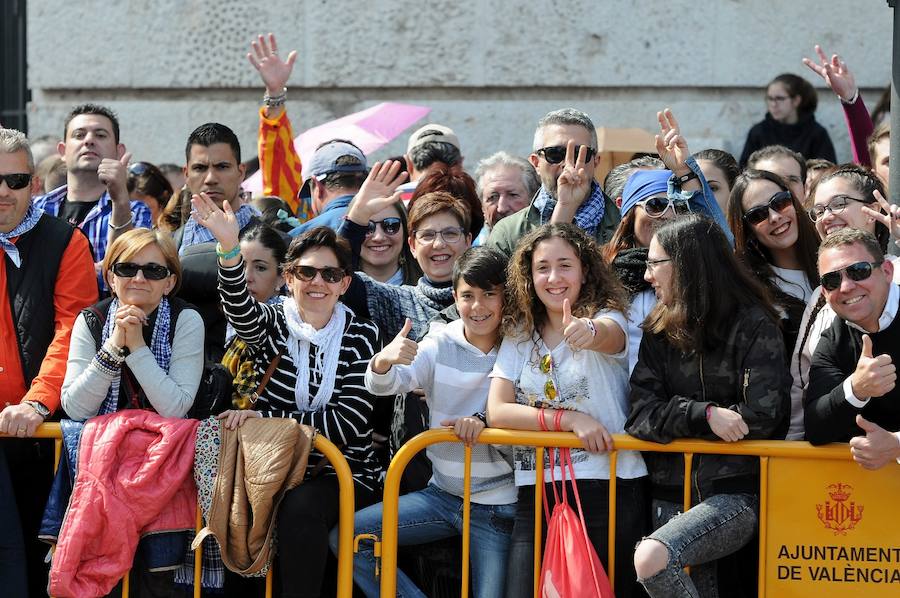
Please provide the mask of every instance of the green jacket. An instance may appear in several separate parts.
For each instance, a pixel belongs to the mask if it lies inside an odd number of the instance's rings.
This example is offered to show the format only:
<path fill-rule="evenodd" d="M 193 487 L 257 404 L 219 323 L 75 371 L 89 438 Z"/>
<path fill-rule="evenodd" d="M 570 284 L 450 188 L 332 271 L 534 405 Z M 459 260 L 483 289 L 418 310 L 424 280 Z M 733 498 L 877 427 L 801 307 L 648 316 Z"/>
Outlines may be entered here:
<path fill-rule="evenodd" d="M 499 221 L 491 231 L 487 245 L 500 251 L 506 255 L 511 256 L 519 240 L 529 232 L 541 225 L 540 214 L 532 202 L 529 206 Z M 594 237 L 598 244 L 602 245 L 608 242 L 612 236 L 621 219 L 620 212 L 614 201 L 606 197 L 605 202 L 604 216 L 597 229 Z"/>

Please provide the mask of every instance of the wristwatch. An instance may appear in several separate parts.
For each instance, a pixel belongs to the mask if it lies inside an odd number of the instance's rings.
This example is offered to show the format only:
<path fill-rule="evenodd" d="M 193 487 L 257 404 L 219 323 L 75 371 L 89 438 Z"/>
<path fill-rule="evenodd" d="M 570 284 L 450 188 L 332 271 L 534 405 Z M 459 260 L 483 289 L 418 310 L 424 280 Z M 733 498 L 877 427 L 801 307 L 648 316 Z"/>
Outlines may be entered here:
<path fill-rule="evenodd" d="M 31 407 L 40 416 L 45 419 L 50 416 L 50 410 L 46 406 L 39 402 L 34 400 L 26 400 L 21 402 Z"/>

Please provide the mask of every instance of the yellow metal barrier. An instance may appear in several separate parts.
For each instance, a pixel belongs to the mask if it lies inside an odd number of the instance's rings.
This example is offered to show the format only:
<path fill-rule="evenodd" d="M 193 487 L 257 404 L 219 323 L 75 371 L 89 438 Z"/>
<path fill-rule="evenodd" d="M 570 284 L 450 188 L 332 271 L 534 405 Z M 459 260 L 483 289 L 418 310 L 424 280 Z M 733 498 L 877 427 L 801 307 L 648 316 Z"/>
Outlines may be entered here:
<path fill-rule="evenodd" d="M 337 598 L 352 598 L 353 550 L 354 484 L 349 465 L 338 447 L 321 434 L 316 434 L 313 447 L 324 455 L 335 470 L 339 484 L 339 535 L 338 558 Z M 60 423 L 46 423 L 39 426 L 32 438 L 55 439 L 55 458 L 54 471 L 58 466 L 61 453 L 62 439 Z M 202 543 L 194 553 L 194 597 L 199 598 L 201 596 Z M 266 598 L 272 597 L 272 567 L 270 567 L 266 580 Z M 123 579 L 122 598 L 128 598 L 129 576 L 127 573 Z M 202 528 L 202 514 L 198 504 L 196 519 L 196 532 Z M 12 438 L 16 436 L 0 435 Z"/>
<path fill-rule="evenodd" d="M 623 450 L 676 453 L 683 453 L 685 458 L 685 480 L 690 480 L 694 454 L 720 454 L 755 456 L 760 458 L 760 487 L 759 540 L 760 551 L 759 574 L 759 596 L 765 596 L 766 580 L 766 524 L 769 513 L 767 504 L 769 459 L 775 457 L 837 461 L 849 461 L 851 456 L 846 444 L 835 444 L 816 448 L 806 442 L 770 441 L 746 441 L 731 443 L 696 440 L 678 440 L 666 445 L 642 441 L 627 435 L 613 435 L 616 450 L 610 454 L 608 575 L 614 585 L 616 482 L 616 452 Z M 460 442 L 451 428 L 426 431 L 409 440 L 397 453 L 391 462 L 385 479 L 382 534 L 380 546 L 381 560 L 381 597 L 393 597 L 396 593 L 398 506 L 401 477 L 410 460 L 419 452 L 430 445 L 443 442 Z M 537 448 L 535 496 L 535 579 L 534 597 L 539 597 L 538 584 L 541 564 L 542 496 L 544 449 L 548 447 L 581 448 L 581 443 L 573 433 L 522 431 L 485 428 L 477 441 L 486 444 L 532 446 Z M 463 506 L 465 517 L 462 551 L 462 573 L 461 594 L 464 598 L 468 595 L 469 575 L 469 545 L 468 524 L 470 483 L 471 450 L 467 448 L 464 477 L 465 493 Z M 690 483 L 684 489 L 684 510 L 691 507 Z"/>

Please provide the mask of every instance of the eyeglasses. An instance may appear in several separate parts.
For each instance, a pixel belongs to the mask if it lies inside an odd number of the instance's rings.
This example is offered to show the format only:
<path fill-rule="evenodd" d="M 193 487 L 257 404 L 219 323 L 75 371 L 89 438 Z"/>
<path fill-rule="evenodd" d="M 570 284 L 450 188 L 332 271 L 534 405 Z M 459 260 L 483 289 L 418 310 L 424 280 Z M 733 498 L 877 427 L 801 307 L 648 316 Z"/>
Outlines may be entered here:
<path fill-rule="evenodd" d="M 646 263 L 646 267 L 649 272 L 652 273 L 654 272 L 657 265 L 668 262 L 670 262 L 673 260 L 670 258 L 665 258 L 661 259 L 648 259 Z"/>
<path fill-rule="evenodd" d="M 770 103 L 780 103 L 790 99 L 790 96 L 772 96 L 766 95 L 766 101 Z"/>
<path fill-rule="evenodd" d="M 663 216 L 670 207 L 674 215 L 681 215 L 691 213 L 690 207 L 687 201 L 675 201 L 666 197 L 652 197 L 638 202 L 637 205 L 642 206 L 648 216 L 655 218 L 659 218 Z"/>
<path fill-rule="evenodd" d="M 871 200 L 862 199 L 846 195 L 835 195 L 828 204 L 824 204 L 814 205 L 809 211 L 810 218 L 815 221 L 824 216 L 826 211 L 834 214 L 839 214 L 848 206 L 851 200 L 865 204 L 875 203 Z"/>
<path fill-rule="evenodd" d="M 346 275 L 345 269 L 334 267 L 317 268 L 312 266 L 301 265 L 288 269 L 288 273 L 293 275 L 305 282 L 310 282 L 314 280 L 317 274 L 320 274 L 323 281 L 331 284 L 340 282 Z"/>
<path fill-rule="evenodd" d="M 12 174 L 0 175 L 0 181 L 5 181 L 10 190 L 19 190 L 25 188 L 30 182 L 32 178 L 32 175 L 28 173 L 14 173 Z"/>
<path fill-rule="evenodd" d="M 535 150 L 535 154 L 542 157 L 550 164 L 558 164 L 564 161 L 566 157 L 567 147 L 565 146 L 549 146 Z M 593 158 L 596 153 L 595 149 L 590 147 L 586 147 L 585 157 L 585 161 L 588 162 Z M 576 148 L 576 160 L 578 153 L 578 148 Z"/>
<path fill-rule="evenodd" d="M 554 402 L 557 398 L 559 393 L 556 385 L 554 381 L 554 365 L 552 355 L 548 353 L 541 357 L 539 364 L 539 368 L 542 373 L 548 376 L 544 386 L 544 394 L 547 399 Z"/>
<path fill-rule="evenodd" d="M 164 279 L 169 276 L 171 272 L 168 267 L 156 263 L 140 264 L 129 262 L 118 262 L 111 267 L 112 272 L 118 277 L 127 278 L 132 278 L 136 276 L 139 271 L 143 272 L 144 279 L 157 281 Z"/>
<path fill-rule="evenodd" d="M 414 231 L 414 237 L 418 242 L 426 244 L 432 244 L 439 235 L 445 244 L 451 245 L 459 242 L 462 238 L 465 231 L 460 227 L 449 227 L 438 231 L 427 229 L 423 229 Z"/>
<path fill-rule="evenodd" d="M 396 217 L 390 217 L 379 221 L 369 221 L 366 236 L 374 235 L 376 231 L 376 227 L 380 225 L 382 230 L 385 235 L 390 236 L 396 235 L 402 229 L 402 222 L 400 218 Z"/>
<path fill-rule="evenodd" d="M 755 206 L 744 213 L 743 218 L 749 225 L 755 226 L 768 219 L 770 210 L 780 213 L 784 211 L 793 204 L 792 196 L 789 191 L 782 191 L 773 195 L 766 204 Z"/>
<path fill-rule="evenodd" d="M 863 281 L 867 279 L 872 275 L 873 269 L 881 266 L 884 260 L 875 262 L 860 262 L 854 263 L 842 269 L 826 273 L 820 277 L 820 283 L 823 288 L 828 291 L 834 291 L 840 287 L 842 280 L 841 272 L 846 273 L 848 279 L 855 282 Z"/>

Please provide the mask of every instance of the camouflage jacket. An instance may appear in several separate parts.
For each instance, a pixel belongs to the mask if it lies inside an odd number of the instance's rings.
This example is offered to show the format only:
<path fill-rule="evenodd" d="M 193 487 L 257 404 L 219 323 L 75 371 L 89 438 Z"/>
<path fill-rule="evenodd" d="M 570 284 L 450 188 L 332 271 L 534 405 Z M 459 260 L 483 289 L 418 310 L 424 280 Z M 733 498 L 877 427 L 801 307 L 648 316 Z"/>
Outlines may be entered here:
<path fill-rule="evenodd" d="M 677 438 L 695 438 L 718 440 L 706 420 L 706 408 L 710 404 L 739 412 L 750 429 L 746 439 L 784 438 L 788 424 L 791 378 L 784 357 L 785 351 L 782 335 L 777 325 L 759 307 L 748 307 L 737 313 L 725 344 L 713 352 L 685 354 L 668 342 L 664 335 L 645 333 L 640 348 L 638 360 L 631 377 L 631 410 L 625 430 L 637 438 L 665 444 Z M 757 492 L 758 458 L 721 455 L 695 455 L 693 462 L 692 493 L 697 501 L 721 492 Z M 644 453 L 657 498 L 680 497 L 683 481 L 683 456 L 676 454 Z"/>

